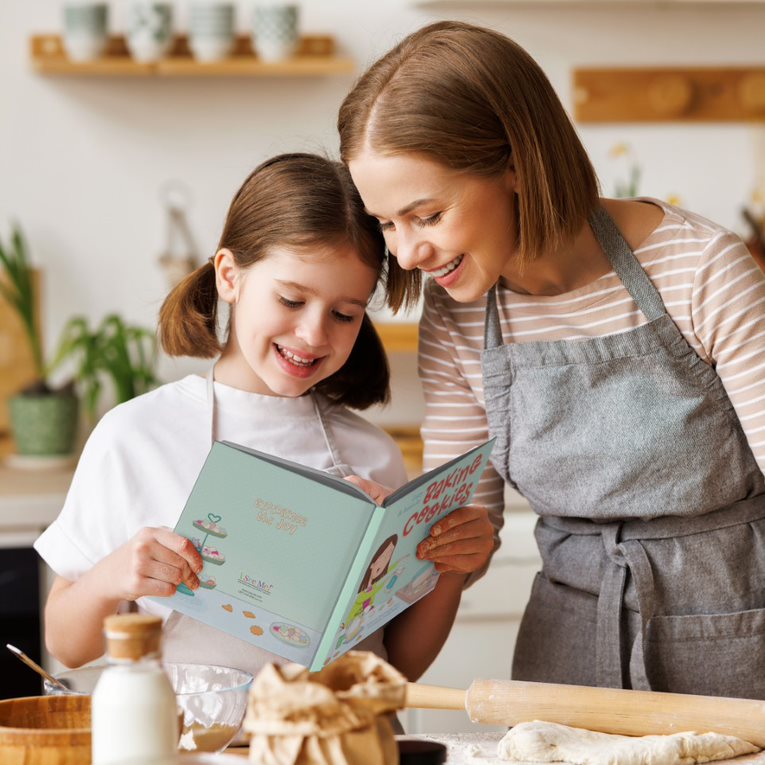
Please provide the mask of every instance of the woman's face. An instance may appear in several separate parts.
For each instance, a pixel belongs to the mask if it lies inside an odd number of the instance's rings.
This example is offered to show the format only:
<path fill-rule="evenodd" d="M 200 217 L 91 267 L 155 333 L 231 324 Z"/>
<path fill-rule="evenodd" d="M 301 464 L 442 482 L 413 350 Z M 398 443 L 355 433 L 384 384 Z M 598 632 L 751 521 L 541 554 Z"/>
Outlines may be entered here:
<path fill-rule="evenodd" d="M 216 379 L 237 388 L 263 394 L 293 397 L 302 395 L 322 380 L 337 372 L 346 362 L 356 341 L 368 300 L 376 282 L 376 271 L 362 261 L 352 247 L 319 247 L 305 249 L 275 248 L 246 270 L 237 267 L 230 252 L 223 250 L 216 256 L 217 285 L 220 297 L 232 306 L 231 332 L 226 348 L 217 366 Z"/>
<path fill-rule="evenodd" d="M 349 164 L 349 169 L 369 213 L 378 219 L 389 249 L 403 269 L 418 268 L 433 278 L 458 302 L 470 302 L 485 294 L 498 279 L 516 250 L 517 230 L 515 215 L 515 173 L 510 169 L 503 176 L 490 178 L 456 171 L 423 156 L 414 154 L 382 155 L 366 147 Z"/>

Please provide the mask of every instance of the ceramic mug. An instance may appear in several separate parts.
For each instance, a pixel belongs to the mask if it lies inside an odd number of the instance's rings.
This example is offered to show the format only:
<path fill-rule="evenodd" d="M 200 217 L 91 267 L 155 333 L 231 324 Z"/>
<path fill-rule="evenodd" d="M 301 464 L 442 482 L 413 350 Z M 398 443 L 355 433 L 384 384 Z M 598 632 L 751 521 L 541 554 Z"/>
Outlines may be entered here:
<path fill-rule="evenodd" d="M 233 47 L 235 28 L 235 9 L 233 3 L 197 0 L 190 5 L 189 26 L 189 46 L 196 60 L 206 62 L 215 61 L 228 57 Z"/>
<path fill-rule="evenodd" d="M 106 3 L 81 2 L 69 2 L 64 5 L 63 12 L 63 39 L 64 47 L 70 59 L 80 62 L 93 60 L 101 56 L 105 49 L 108 37 L 108 7 Z"/>
<path fill-rule="evenodd" d="M 252 43 L 257 56 L 262 60 L 267 62 L 284 60 L 294 55 L 299 41 L 299 10 L 297 5 L 274 2 L 264 2 L 255 4 L 253 18 Z"/>
<path fill-rule="evenodd" d="M 173 36 L 173 9 L 171 4 L 166 2 L 152 2 L 148 0 L 135 0 L 128 9 L 127 35 L 126 42 L 132 57 L 137 61 L 146 63 L 156 61 L 167 54 L 172 44 Z"/>

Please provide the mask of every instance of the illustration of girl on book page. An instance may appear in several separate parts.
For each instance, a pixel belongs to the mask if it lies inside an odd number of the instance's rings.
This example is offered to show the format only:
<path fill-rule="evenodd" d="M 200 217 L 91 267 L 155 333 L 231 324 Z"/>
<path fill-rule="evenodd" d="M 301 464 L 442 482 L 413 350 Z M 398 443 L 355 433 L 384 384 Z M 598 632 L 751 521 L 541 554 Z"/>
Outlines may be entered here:
<path fill-rule="evenodd" d="M 351 639 L 351 629 L 354 622 L 372 609 L 377 595 L 385 583 L 385 577 L 396 569 L 397 563 L 391 565 L 393 555 L 398 539 L 398 535 L 394 534 L 383 541 L 374 554 L 360 585 L 357 598 L 345 621 L 347 628 L 346 632 Z"/>

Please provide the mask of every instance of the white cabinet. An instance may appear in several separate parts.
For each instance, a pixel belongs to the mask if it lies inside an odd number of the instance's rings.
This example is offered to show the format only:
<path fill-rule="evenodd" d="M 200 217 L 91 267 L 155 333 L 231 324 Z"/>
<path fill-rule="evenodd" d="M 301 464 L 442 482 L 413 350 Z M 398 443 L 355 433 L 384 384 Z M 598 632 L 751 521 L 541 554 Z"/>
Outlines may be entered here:
<path fill-rule="evenodd" d="M 537 517 L 520 497 L 510 493 L 504 526 L 501 533 L 502 545 L 495 555 L 485 576 L 472 587 L 465 591 L 455 624 L 444 647 L 434 663 L 419 682 L 431 685 L 465 688 L 476 678 L 490 678 L 509 679 L 515 639 L 534 576 L 542 565 L 532 534 Z M 466 713 L 435 710 L 408 710 L 400 716 L 408 733 L 476 732 L 503 729 L 470 723 Z"/>

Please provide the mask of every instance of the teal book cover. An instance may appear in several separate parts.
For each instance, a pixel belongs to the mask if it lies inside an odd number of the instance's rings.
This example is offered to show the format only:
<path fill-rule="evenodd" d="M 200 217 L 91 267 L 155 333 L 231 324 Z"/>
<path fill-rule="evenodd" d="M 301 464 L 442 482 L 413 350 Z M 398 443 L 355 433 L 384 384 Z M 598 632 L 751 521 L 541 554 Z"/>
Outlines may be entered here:
<path fill-rule="evenodd" d="M 433 589 L 438 579 L 433 564 L 416 558 L 416 546 L 428 535 L 430 527 L 448 512 L 469 503 L 494 443 L 489 441 L 419 477 L 392 493 L 380 506 L 355 485 L 336 476 L 226 441 L 214 443 L 174 530 L 192 541 L 204 561 L 199 588 L 193 591 L 182 585 L 171 598 L 154 598 L 157 602 L 280 656 L 316 670 L 337 658 Z"/>

